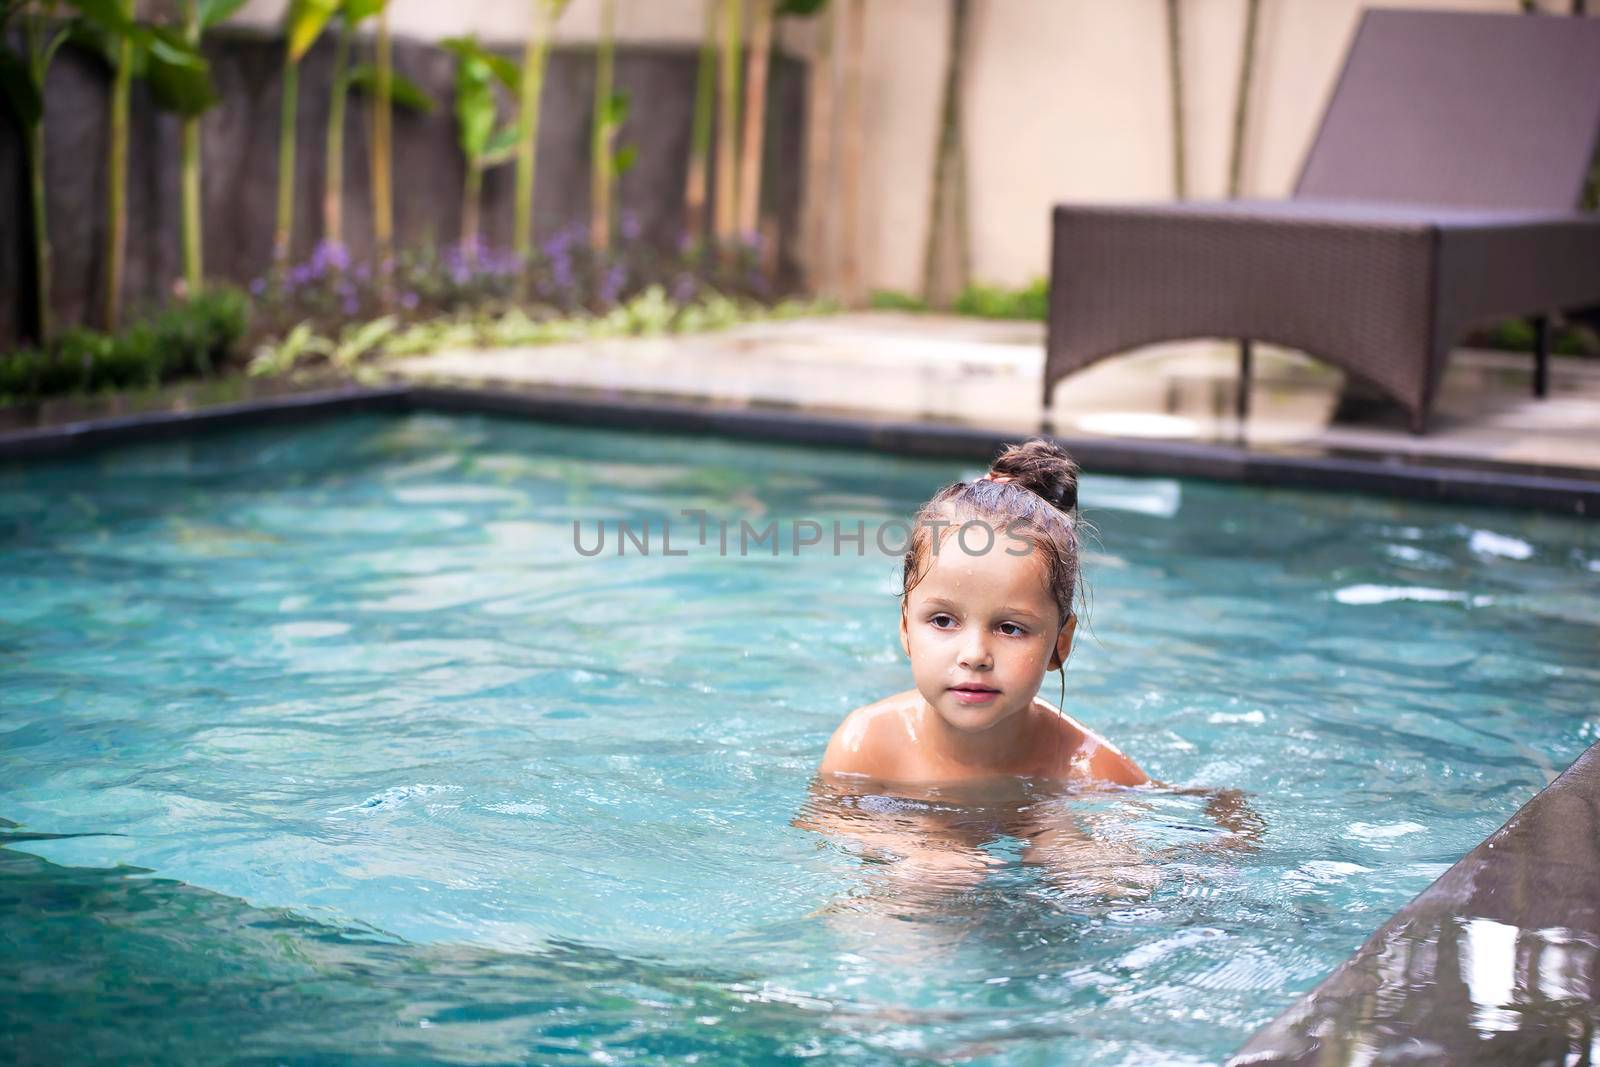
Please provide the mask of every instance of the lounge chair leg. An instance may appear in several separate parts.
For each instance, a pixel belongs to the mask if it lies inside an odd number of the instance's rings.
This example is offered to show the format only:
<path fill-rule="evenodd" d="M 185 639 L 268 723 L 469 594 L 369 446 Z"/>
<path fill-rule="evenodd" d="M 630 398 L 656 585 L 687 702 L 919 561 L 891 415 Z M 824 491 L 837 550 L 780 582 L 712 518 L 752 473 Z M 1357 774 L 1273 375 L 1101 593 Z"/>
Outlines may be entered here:
<path fill-rule="evenodd" d="M 1250 339 L 1241 339 L 1239 343 L 1239 364 L 1238 385 L 1236 397 L 1236 415 L 1241 425 L 1248 419 L 1249 409 L 1249 396 L 1252 371 L 1252 345 Z"/>
<path fill-rule="evenodd" d="M 1535 364 L 1533 380 L 1533 394 L 1536 398 L 1545 399 L 1548 394 L 1549 324 L 1548 316 L 1541 315 L 1533 319 L 1535 335 Z"/>

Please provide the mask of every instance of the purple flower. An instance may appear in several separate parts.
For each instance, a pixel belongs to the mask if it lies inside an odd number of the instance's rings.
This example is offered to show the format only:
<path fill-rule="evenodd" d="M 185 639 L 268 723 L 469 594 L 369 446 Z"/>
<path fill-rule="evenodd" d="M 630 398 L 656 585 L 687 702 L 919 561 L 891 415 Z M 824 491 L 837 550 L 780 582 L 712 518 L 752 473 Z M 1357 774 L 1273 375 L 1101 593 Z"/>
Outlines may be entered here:
<path fill-rule="evenodd" d="M 686 271 L 678 275 L 675 281 L 672 293 L 673 300 L 680 304 L 686 304 L 692 300 L 698 289 L 698 283 L 694 276 Z"/>
<path fill-rule="evenodd" d="M 633 241 L 639 238 L 641 231 L 641 226 L 636 213 L 629 211 L 620 212 L 619 229 L 621 237 L 626 241 Z"/>
<path fill-rule="evenodd" d="M 342 303 L 342 307 L 343 311 L 346 316 L 354 316 L 358 309 L 358 304 L 353 294 L 345 298 Z"/>
<path fill-rule="evenodd" d="M 257 278 L 250 283 L 249 289 L 252 294 L 259 297 L 264 294 L 266 287 L 266 280 L 263 278 Z"/>
<path fill-rule="evenodd" d="M 620 294 L 626 279 L 626 271 L 619 263 L 607 269 L 601 283 L 600 292 L 600 302 L 608 305 L 616 302 Z"/>
<path fill-rule="evenodd" d="M 419 301 L 418 294 L 413 291 L 407 291 L 400 296 L 400 305 L 407 310 L 414 310 L 417 306 Z"/>
<path fill-rule="evenodd" d="M 551 266 L 553 279 L 558 290 L 569 290 L 573 288 L 575 280 L 571 258 L 564 255 L 553 259 Z"/>

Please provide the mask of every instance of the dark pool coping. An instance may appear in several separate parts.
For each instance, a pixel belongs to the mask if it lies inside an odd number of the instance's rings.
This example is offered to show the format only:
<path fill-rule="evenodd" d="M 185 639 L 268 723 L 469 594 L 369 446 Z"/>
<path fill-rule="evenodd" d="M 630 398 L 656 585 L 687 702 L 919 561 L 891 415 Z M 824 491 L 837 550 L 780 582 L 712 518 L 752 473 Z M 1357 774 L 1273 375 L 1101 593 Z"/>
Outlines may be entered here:
<path fill-rule="evenodd" d="M 773 442 L 842 447 L 908 455 L 985 460 L 1023 431 L 927 421 L 877 419 L 858 414 L 645 396 L 630 393 L 549 388 L 485 389 L 401 384 L 376 387 L 350 385 L 224 404 L 187 411 L 154 411 L 0 433 L 0 460 L 69 455 L 112 445 L 207 431 L 307 419 L 360 410 L 414 411 L 423 410 L 500 414 L 551 422 L 665 432 L 703 433 Z M 1443 462 L 1419 464 L 1397 455 L 1376 457 L 1275 452 L 1230 445 L 1055 435 L 1086 470 L 1110 474 L 1199 478 L 1259 486 L 1354 491 L 1432 501 L 1534 509 L 1582 516 L 1600 515 L 1600 471 L 1552 470 L 1501 464 L 1462 466 Z"/>
<path fill-rule="evenodd" d="M 1326 980 L 1249 1040 L 1229 1064 L 1328 1064 L 1350 1062 L 1532 1063 L 1565 1053 L 1568 1036 L 1600 1018 L 1600 893 L 1589 887 L 1600 885 L 1600 743 L 1595 743 L 1560 777 L 1391 919 Z M 578 425 L 679 433 L 706 433 L 766 441 L 981 460 L 1020 435 L 1016 431 L 709 402 L 557 389 L 494 390 L 401 385 L 372 388 L 352 385 L 181 411 L 157 411 L 0 433 L 0 461 L 67 456 L 121 444 L 266 424 L 310 420 L 353 411 L 440 411 L 502 415 Z M 1274 454 L 1221 445 L 1058 437 L 1086 469 L 1103 473 L 1199 478 L 1248 484 L 1402 495 L 1412 499 L 1530 508 L 1580 515 L 1600 514 L 1600 474 L 1416 465 L 1402 459 Z M 1517 952 L 1565 951 L 1573 937 L 1588 947 L 1590 981 L 1582 995 L 1505 1005 L 1518 1027 L 1484 1035 L 1459 967 L 1463 938 L 1471 942 L 1473 921 L 1497 923 L 1518 930 Z M 1425 958 L 1427 982 L 1408 982 L 1411 962 Z M 1455 963 L 1455 972 L 1440 971 L 1440 962 Z"/>
<path fill-rule="evenodd" d="M 1482 1064 L 1589 1063 L 1600 1020 L 1600 742 L 1596 742 L 1545 789 L 1394 916 L 1316 988 L 1257 1033 L 1228 1061 L 1229 1066 L 1433 1063 Z"/>

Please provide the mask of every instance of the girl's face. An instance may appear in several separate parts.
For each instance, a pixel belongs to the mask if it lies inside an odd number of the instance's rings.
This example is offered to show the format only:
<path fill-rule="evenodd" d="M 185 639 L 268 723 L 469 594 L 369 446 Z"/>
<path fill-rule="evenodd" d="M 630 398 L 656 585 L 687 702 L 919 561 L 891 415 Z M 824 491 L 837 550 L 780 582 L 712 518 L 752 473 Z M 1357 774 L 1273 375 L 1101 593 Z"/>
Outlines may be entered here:
<path fill-rule="evenodd" d="M 919 692 L 949 725 L 964 732 L 980 733 L 1031 707 L 1046 672 L 1063 662 L 1070 648 L 1075 619 L 1062 626 L 1059 609 L 1047 585 L 1041 554 L 1012 555 L 1027 543 L 1000 537 L 986 553 L 969 555 L 954 536 L 947 536 L 924 576 L 904 602 L 900 632 Z"/>

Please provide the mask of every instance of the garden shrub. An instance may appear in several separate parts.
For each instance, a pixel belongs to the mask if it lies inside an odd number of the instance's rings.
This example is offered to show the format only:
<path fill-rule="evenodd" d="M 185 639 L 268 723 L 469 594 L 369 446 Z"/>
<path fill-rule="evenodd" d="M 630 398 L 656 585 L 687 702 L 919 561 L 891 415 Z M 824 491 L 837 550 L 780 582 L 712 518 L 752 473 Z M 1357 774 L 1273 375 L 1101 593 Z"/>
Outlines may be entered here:
<path fill-rule="evenodd" d="M 82 391 L 98 391 L 150 386 L 178 378 L 208 373 L 227 360 L 248 329 L 251 308 L 247 295 L 236 289 L 218 287 L 170 308 L 114 337 L 81 327 L 67 330 L 56 338 L 49 351 L 26 349 L 0 355 L 0 400 L 21 400 Z"/>

